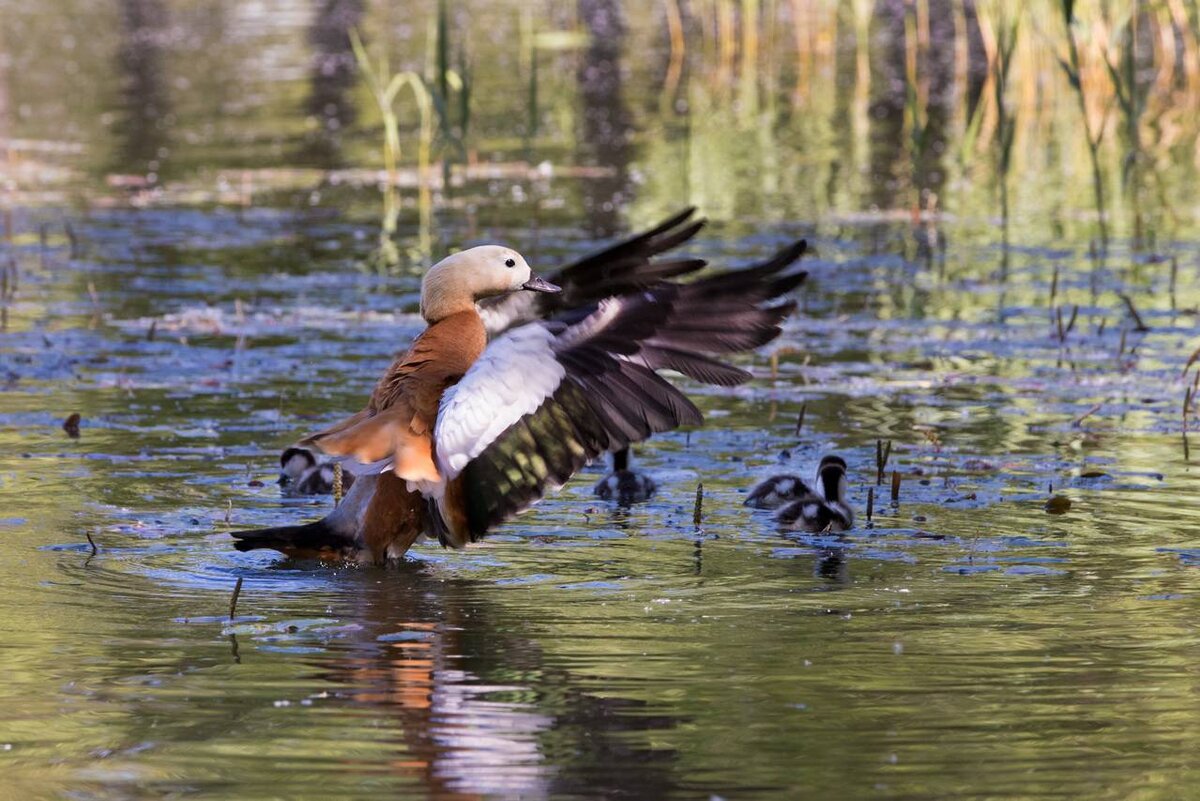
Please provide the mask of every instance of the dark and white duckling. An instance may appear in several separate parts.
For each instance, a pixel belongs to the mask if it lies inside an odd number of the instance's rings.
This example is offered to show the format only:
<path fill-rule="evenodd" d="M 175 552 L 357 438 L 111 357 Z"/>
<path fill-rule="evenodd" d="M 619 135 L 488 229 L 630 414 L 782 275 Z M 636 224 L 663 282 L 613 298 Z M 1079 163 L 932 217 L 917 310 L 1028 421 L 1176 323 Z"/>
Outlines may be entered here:
<path fill-rule="evenodd" d="M 280 458 L 281 472 L 279 483 L 287 493 L 297 495 L 323 495 L 332 493 L 334 481 L 334 465 L 329 462 L 318 464 L 313 452 L 307 448 L 291 447 L 284 451 Z M 342 471 L 343 490 L 348 490 L 354 480 L 353 474 L 348 471 Z"/>
<path fill-rule="evenodd" d="M 653 479 L 645 473 L 631 469 L 629 449 L 625 448 L 613 452 L 613 470 L 594 485 L 594 494 L 603 500 L 616 500 L 618 504 L 623 506 L 645 501 L 652 497 L 657 488 Z"/>
<path fill-rule="evenodd" d="M 761 482 L 752 489 L 744 502 L 745 506 L 762 509 L 776 509 L 786 504 L 807 496 L 814 493 L 802 478 L 793 474 L 780 474 L 768 478 Z"/>
<path fill-rule="evenodd" d="M 818 466 L 816 483 L 821 493 L 811 492 L 779 510 L 776 517 L 779 523 L 790 528 L 811 533 L 830 532 L 842 532 L 852 528 L 854 520 L 853 512 L 845 500 L 847 482 L 846 478 L 847 464 L 841 457 L 831 455 L 823 458 Z"/>

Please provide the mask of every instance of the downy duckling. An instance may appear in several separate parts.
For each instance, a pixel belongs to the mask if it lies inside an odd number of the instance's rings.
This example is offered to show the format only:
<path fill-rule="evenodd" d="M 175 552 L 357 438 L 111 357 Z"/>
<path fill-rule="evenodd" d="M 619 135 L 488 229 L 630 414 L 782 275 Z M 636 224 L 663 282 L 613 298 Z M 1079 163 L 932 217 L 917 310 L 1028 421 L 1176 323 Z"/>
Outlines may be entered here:
<path fill-rule="evenodd" d="M 816 480 L 820 493 L 812 492 L 780 509 L 776 517 L 779 523 L 787 527 L 812 533 L 829 532 L 842 532 L 852 528 L 854 519 L 853 512 L 845 500 L 847 464 L 841 457 L 831 455 L 823 458 L 818 466 Z"/>
<path fill-rule="evenodd" d="M 642 472 L 630 468 L 630 455 L 628 447 L 613 453 L 613 470 L 594 485 L 594 494 L 604 501 L 616 500 L 618 505 L 626 506 L 648 500 L 657 490 L 656 484 L 650 476 Z"/>
<path fill-rule="evenodd" d="M 793 474 L 780 474 L 768 478 L 756 485 L 751 491 L 743 503 L 744 506 L 762 509 L 775 509 L 803 497 L 814 494 L 802 478 Z"/>
<path fill-rule="evenodd" d="M 281 474 L 278 482 L 288 494 L 299 495 L 324 495 L 333 493 L 334 473 L 334 465 L 329 462 L 318 464 L 315 456 L 308 448 L 290 447 L 283 452 L 280 459 L 281 467 Z M 343 490 L 348 490 L 354 481 L 353 473 L 343 470 Z"/>

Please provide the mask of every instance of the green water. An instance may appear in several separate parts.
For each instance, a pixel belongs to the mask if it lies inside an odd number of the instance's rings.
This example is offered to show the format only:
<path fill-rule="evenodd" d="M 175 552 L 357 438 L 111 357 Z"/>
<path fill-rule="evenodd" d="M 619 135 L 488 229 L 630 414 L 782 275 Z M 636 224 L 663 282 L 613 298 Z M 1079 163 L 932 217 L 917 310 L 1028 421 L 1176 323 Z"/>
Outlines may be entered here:
<path fill-rule="evenodd" d="M 394 269 L 371 269 L 381 223 L 379 119 L 353 72 L 344 32 L 357 25 L 396 68 L 426 69 L 436 3 L 183 3 L 129 0 L 112 5 L 0 2 L 0 198 L 10 279 L 0 352 L 0 798 L 131 799 L 154 798 L 1189 798 L 1200 775 L 1197 471 L 1183 448 L 1184 366 L 1198 345 L 1194 121 L 1146 129 L 1140 188 L 1121 176 L 1129 142 L 1115 117 L 1101 151 L 1107 218 L 1102 232 L 1076 106 L 1052 56 L 1053 29 L 1015 66 L 1020 110 L 1007 241 L 988 133 L 967 143 L 971 66 L 962 3 L 923 2 L 916 28 L 886 0 L 850 12 L 825 3 L 699 3 L 683 10 L 688 49 L 675 76 L 663 4 L 595 2 L 449 4 L 452 35 L 470 47 L 473 87 L 467 147 L 423 219 L 414 187 L 400 190 Z M 653 501 L 622 510 L 591 497 L 601 465 L 463 553 L 422 545 L 396 570 L 317 566 L 232 550 L 229 530 L 316 518 L 330 500 L 284 498 L 274 483 L 280 449 L 361 404 L 387 360 L 421 328 L 415 310 L 420 265 L 465 242 L 504 241 L 547 269 L 692 203 L 712 222 L 688 249 L 720 266 L 740 267 L 801 235 L 811 240 L 810 279 L 778 345 L 741 362 L 756 378 L 738 390 L 689 387 L 709 425 L 653 438 L 636 455 L 661 488 Z M 744 490 L 775 471 L 808 473 L 831 451 L 847 458 L 859 527 L 843 537 L 778 532 L 768 513 L 742 508 Z M 761 14 L 757 61 L 719 55 L 719 9 Z M 888 469 L 903 473 L 898 505 L 884 482 L 865 521 L 879 439 L 894 443 Z M 415 175 L 416 121 L 403 100 L 402 183 Z M 915 121 L 902 80 L 908 55 L 924 80 Z M 912 44 L 922 25 L 958 62 Z M 540 33 L 535 104 L 526 42 Z M 1046 513 L 1050 490 L 1072 501 L 1065 515 Z M 704 482 L 703 523 L 692 524 L 696 483 Z M 1150 331 L 1138 331 L 1120 295 L 1128 294 Z M 72 411 L 84 419 L 78 440 L 60 428 Z M 229 598 L 238 578 L 244 586 L 231 622 Z"/>

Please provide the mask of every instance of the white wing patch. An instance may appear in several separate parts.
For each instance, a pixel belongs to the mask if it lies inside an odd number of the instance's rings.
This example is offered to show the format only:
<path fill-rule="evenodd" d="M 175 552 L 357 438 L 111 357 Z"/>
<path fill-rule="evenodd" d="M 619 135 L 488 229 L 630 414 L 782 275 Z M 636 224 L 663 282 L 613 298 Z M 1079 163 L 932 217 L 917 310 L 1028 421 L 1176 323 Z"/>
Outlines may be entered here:
<path fill-rule="evenodd" d="M 539 322 L 519 327 L 493 341 L 457 384 L 443 393 L 434 433 L 438 466 L 447 481 L 454 478 L 506 430 L 524 416 L 532 413 L 557 390 L 566 373 L 564 367 L 556 360 L 553 345 L 555 335 Z"/>

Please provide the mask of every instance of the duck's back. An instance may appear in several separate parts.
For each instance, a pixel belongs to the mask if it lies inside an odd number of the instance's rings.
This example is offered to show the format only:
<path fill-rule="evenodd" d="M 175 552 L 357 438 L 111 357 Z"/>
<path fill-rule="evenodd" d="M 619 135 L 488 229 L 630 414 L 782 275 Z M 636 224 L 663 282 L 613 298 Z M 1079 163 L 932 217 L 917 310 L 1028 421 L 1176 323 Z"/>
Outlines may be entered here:
<path fill-rule="evenodd" d="M 391 459 L 397 476 L 412 481 L 437 481 L 438 473 L 432 459 L 432 433 L 442 395 L 446 389 L 456 383 L 478 358 L 486 345 L 486 333 L 479 315 L 473 311 L 464 311 L 439 320 L 429 326 L 403 355 L 397 358 L 377 384 L 366 409 L 338 424 L 303 441 L 333 455 L 351 456 L 365 465 Z"/>

